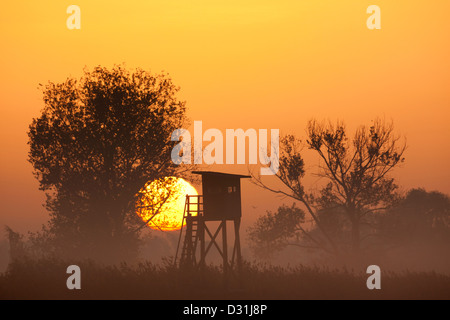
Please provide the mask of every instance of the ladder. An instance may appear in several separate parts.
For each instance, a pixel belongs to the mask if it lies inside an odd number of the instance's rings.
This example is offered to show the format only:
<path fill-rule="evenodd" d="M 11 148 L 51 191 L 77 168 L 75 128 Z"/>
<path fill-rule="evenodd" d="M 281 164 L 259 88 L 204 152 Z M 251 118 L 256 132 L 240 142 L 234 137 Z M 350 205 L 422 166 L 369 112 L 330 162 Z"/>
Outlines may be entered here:
<path fill-rule="evenodd" d="M 198 239 L 198 220 L 193 220 L 189 224 L 189 217 L 187 217 L 187 225 L 185 237 L 184 241 L 180 260 L 180 264 L 184 265 L 195 266 L 196 264 L 196 250 Z"/>
<path fill-rule="evenodd" d="M 176 263 L 179 249 L 182 236 L 183 227 L 186 222 L 186 232 L 183 243 L 180 260 L 180 265 L 193 267 L 197 265 L 196 256 L 196 250 L 200 235 L 201 230 L 199 228 L 199 221 L 202 217 L 203 213 L 203 197 L 200 195 L 191 196 L 193 195 L 186 195 L 186 200 L 184 209 L 182 225 L 175 258 L 175 265 Z"/>

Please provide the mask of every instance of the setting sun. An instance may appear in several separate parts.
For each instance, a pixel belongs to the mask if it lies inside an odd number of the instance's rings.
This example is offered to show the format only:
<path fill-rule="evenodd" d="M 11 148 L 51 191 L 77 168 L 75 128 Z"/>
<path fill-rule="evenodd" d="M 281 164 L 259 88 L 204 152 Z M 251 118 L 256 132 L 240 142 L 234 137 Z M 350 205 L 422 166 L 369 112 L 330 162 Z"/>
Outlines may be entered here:
<path fill-rule="evenodd" d="M 136 207 L 137 207 L 136 214 L 151 228 L 156 230 L 169 231 L 179 230 L 181 228 L 184 210 L 186 195 L 198 195 L 196 189 L 189 183 L 182 178 L 170 177 L 165 177 L 164 179 L 156 180 L 150 182 L 140 190 Z"/>

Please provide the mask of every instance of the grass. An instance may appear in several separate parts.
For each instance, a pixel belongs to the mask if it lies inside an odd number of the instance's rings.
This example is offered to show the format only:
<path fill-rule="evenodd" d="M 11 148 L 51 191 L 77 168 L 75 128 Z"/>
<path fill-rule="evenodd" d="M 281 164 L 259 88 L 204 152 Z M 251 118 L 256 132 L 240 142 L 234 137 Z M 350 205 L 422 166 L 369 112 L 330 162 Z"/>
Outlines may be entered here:
<path fill-rule="evenodd" d="M 182 270 L 175 268 L 168 263 L 157 265 L 148 262 L 132 265 L 123 264 L 114 266 L 104 266 L 88 261 L 82 261 L 78 263 L 69 263 L 54 259 L 33 260 L 17 261 L 11 264 L 6 272 L 0 275 L 0 299 L 111 299 L 194 300 L 198 299 L 219 300 L 237 299 L 242 300 L 267 300 L 352 299 L 431 299 L 450 300 L 450 277 L 434 273 L 418 273 L 406 272 L 398 273 L 382 272 L 381 290 L 368 290 L 366 286 L 367 274 L 359 274 L 343 269 L 331 269 L 324 267 L 309 267 L 305 266 L 283 267 L 246 263 L 242 272 L 241 283 L 235 275 L 230 276 L 227 287 L 224 286 L 224 277 L 219 267 L 209 266 L 201 272 L 193 270 Z M 67 265 L 76 264 L 81 267 L 81 290 L 68 290 L 65 282 L 70 275 L 66 273 Z"/>

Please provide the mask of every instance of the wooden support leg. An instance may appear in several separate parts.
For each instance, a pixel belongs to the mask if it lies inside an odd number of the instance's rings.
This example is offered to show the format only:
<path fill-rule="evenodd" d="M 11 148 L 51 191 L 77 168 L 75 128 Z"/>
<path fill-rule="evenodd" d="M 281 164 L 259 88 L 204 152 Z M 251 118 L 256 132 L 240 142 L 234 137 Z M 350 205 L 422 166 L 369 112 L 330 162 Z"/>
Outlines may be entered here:
<path fill-rule="evenodd" d="M 199 219 L 199 228 L 200 252 L 200 268 L 203 269 L 204 269 L 206 263 L 205 260 L 206 256 L 205 243 L 205 222 L 201 219 Z"/>
<path fill-rule="evenodd" d="M 242 264 L 241 248 L 240 243 L 240 225 L 241 219 L 237 217 L 234 221 L 235 240 L 235 244 L 237 271 L 237 278 L 239 283 L 239 287 L 242 288 L 243 286 Z"/>
<path fill-rule="evenodd" d="M 226 220 L 222 220 L 222 238 L 223 242 L 222 246 L 223 268 L 225 284 L 226 287 L 228 280 L 228 264 L 227 245 L 227 235 Z"/>
<path fill-rule="evenodd" d="M 224 272 L 226 272 L 228 268 L 228 263 L 227 244 L 227 237 L 226 220 L 223 220 L 222 223 L 222 237 L 223 243 L 222 247 L 223 259 L 223 266 Z"/>
<path fill-rule="evenodd" d="M 236 259 L 238 272 L 239 274 L 241 273 L 242 263 L 241 255 L 240 236 L 240 224 L 241 220 L 242 219 L 238 218 L 234 220 L 235 241 Z"/>

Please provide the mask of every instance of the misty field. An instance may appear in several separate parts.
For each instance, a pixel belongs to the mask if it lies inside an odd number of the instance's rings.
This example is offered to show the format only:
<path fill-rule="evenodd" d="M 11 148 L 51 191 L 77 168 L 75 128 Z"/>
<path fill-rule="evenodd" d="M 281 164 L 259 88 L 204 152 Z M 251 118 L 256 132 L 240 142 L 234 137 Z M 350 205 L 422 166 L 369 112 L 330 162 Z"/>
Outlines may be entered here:
<path fill-rule="evenodd" d="M 78 263 L 81 269 L 81 290 L 69 290 L 66 286 L 66 280 L 70 275 L 65 273 L 69 264 L 54 260 L 16 262 L 10 265 L 7 271 L 0 275 L 0 299 L 154 299 L 158 300 L 175 299 L 207 299 L 211 300 L 226 299 L 253 299 L 282 300 L 322 299 L 450 299 L 450 277 L 434 273 L 418 273 L 406 272 L 400 273 L 382 272 L 381 290 L 368 290 L 366 286 L 367 275 L 342 269 L 338 270 L 318 267 L 279 267 L 246 263 L 243 269 L 240 283 L 234 275 L 230 276 L 227 289 L 224 285 L 223 276 L 219 267 L 209 266 L 202 272 L 176 269 L 168 263 L 160 265 L 149 263 L 142 263 L 132 266 L 125 264 L 117 266 L 101 266 L 88 261 Z"/>

